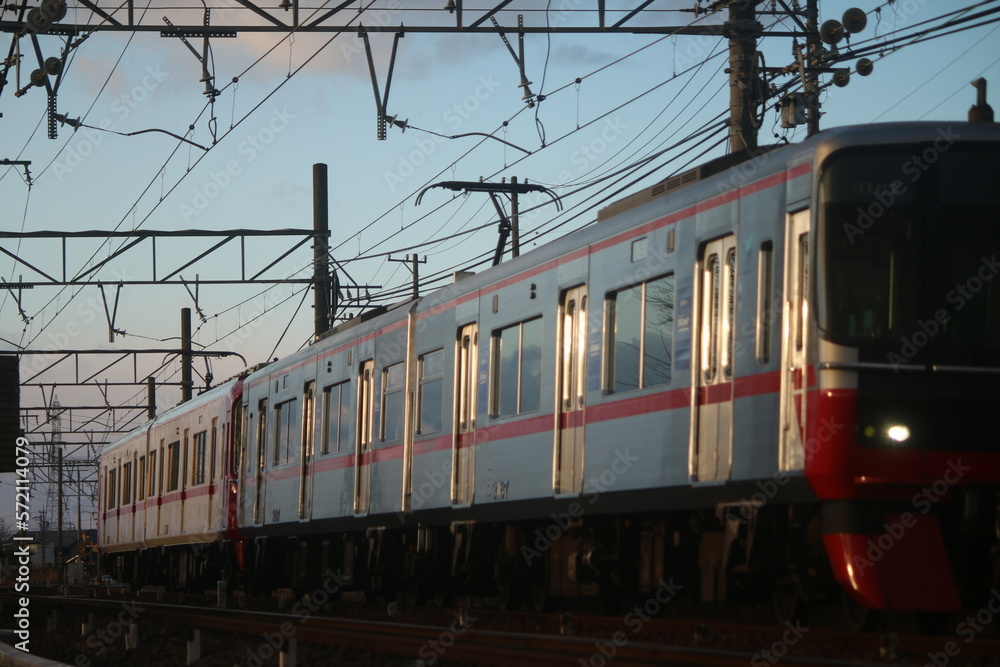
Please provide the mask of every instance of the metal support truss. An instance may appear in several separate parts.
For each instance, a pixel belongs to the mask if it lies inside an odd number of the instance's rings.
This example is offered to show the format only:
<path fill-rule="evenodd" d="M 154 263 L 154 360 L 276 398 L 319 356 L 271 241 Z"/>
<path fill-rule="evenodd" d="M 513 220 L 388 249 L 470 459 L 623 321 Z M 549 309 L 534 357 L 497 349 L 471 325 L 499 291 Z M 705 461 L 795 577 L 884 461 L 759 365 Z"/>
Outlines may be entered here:
<path fill-rule="evenodd" d="M 490 9 L 466 9 L 462 0 L 450 0 L 440 9 L 402 7 L 391 0 L 379 0 L 359 10 L 357 2 L 345 0 L 324 11 L 319 2 L 308 3 L 297 0 L 268 5 L 242 0 L 233 3 L 220 0 L 208 0 L 204 6 L 167 7 L 171 24 L 164 28 L 162 16 L 156 17 L 153 12 L 135 12 L 134 0 L 118 3 L 116 7 L 100 7 L 90 0 L 80 0 L 80 6 L 74 10 L 72 17 L 55 22 L 45 28 L 45 33 L 53 35 L 73 35 L 115 31 L 158 32 L 164 37 L 233 37 L 242 32 L 355 32 L 380 30 L 395 32 L 401 29 L 388 24 L 410 23 L 405 32 L 452 33 L 499 33 L 489 22 L 495 18 L 509 21 L 516 12 L 524 9 L 506 9 L 512 0 L 496 1 Z M 543 21 L 538 21 L 541 25 L 525 27 L 524 32 L 556 34 L 704 34 L 710 30 L 704 26 L 686 26 L 689 15 L 705 13 L 710 10 L 696 2 L 690 7 L 658 12 L 646 9 L 653 0 L 635 0 L 634 8 L 609 10 L 603 0 L 574 9 L 574 25 L 545 26 Z M 23 34 L 30 30 L 23 15 L 19 19 L 0 22 L 0 31 Z M 206 26 L 203 15 L 213 10 L 225 13 L 225 25 Z M 679 25 L 668 25 L 655 19 L 667 16 Z M 647 18 L 641 25 L 632 19 L 644 12 Z M 371 25 L 367 17 L 374 19 L 378 25 Z M 558 15 L 560 10 L 554 7 L 551 12 Z M 358 18 L 368 24 L 362 27 Z"/>
<path fill-rule="evenodd" d="M 251 230 L 246 228 L 220 231 L 202 230 L 159 231 L 143 230 L 112 232 L 94 230 L 77 232 L 42 231 L 21 233 L 0 231 L 0 252 L 10 257 L 38 277 L 18 281 L 18 289 L 42 286 L 126 285 L 180 284 L 187 286 L 193 281 L 183 279 L 182 272 L 235 241 L 239 241 L 240 277 L 225 279 L 197 279 L 195 285 L 304 283 L 313 283 L 311 274 L 302 278 L 270 277 L 265 274 L 293 252 L 315 238 L 316 232 L 310 229 Z M 67 270 L 68 257 L 79 257 L 84 251 L 75 251 L 70 246 L 76 239 L 127 239 L 116 251 L 71 275 Z M 301 237 L 262 268 L 247 268 L 246 239 L 255 237 Z M 157 251 L 157 239 L 216 238 L 221 240 L 192 258 L 176 260 L 176 248 L 170 252 L 171 261 L 182 263 L 162 269 L 164 263 Z M 143 279 L 126 279 L 119 275 L 103 280 L 97 277 L 102 269 L 110 268 L 111 261 L 133 257 L 138 251 L 132 251 L 145 241 L 149 241 L 150 254 L 141 261 L 150 267 L 150 275 Z M 59 257 L 59 267 L 37 266 L 23 258 L 28 245 L 21 243 L 21 251 L 17 250 L 20 240 L 61 239 L 60 252 L 48 254 L 54 259 Z"/>

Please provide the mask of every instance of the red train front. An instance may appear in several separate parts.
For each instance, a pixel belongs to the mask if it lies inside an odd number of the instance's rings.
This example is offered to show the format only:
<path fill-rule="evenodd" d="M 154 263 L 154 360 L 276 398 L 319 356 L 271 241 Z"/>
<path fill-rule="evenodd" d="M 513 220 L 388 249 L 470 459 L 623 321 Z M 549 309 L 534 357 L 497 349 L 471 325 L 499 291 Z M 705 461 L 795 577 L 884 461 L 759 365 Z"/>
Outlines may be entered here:
<path fill-rule="evenodd" d="M 997 181 L 995 125 L 940 125 L 920 142 L 881 141 L 874 131 L 870 146 L 835 147 L 818 164 L 815 182 L 815 252 L 803 248 L 809 236 L 789 237 L 789 260 L 803 263 L 790 295 L 809 294 L 814 312 L 808 313 L 809 301 L 799 301 L 802 319 L 815 324 L 815 341 L 803 341 L 792 332 L 786 368 L 797 366 L 796 347 L 809 346 L 806 382 L 790 377 L 789 407 L 805 424 L 805 475 L 822 503 L 822 538 L 835 578 L 864 608 L 942 611 L 981 607 L 1000 574 L 998 550 L 1000 458 L 1000 194 Z"/>

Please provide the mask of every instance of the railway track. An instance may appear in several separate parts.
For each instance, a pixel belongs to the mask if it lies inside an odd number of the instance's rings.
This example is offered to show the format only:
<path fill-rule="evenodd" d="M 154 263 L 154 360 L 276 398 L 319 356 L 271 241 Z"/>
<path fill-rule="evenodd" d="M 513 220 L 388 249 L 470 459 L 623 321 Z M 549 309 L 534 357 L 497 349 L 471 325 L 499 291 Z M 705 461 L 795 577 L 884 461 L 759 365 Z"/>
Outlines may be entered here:
<path fill-rule="evenodd" d="M 884 664 L 884 658 L 907 664 L 925 664 L 931 656 L 941 654 L 954 665 L 973 657 L 980 664 L 992 664 L 1000 654 L 1000 639 L 979 636 L 974 642 L 960 642 L 961 662 L 952 662 L 945 648 L 953 638 L 912 634 L 857 633 L 824 628 L 782 627 L 771 624 L 685 618 L 651 618 L 643 621 L 640 633 L 622 617 L 581 614 L 512 614 L 490 610 L 435 610 L 435 620 L 419 622 L 357 618 L 334 618 L 296 603 L 285 613 L 224 609 L 144 602 L 57 597 L 32 598 L 35 610 L 57 609 L 64 613 L 113 618 L 130 608 L 140 627 L 178 626 L 220 633 L 238 633 L 249 640 L 250 649 L 240 649 L 242 664 L 253 664 L 253 656 L 270 658 L 293 638 L 301 655 L 336 647 L 370 655 L 403 658 L 402 664 L 547 665 L 638 665 L 667 664 L 721 666 L 736 665 L 833 665 L 849 660 L 855 664 Z M 518 627 L 517 631 L 488 629 Z M 143 640 L 147 651 L 153 642 Z"/>

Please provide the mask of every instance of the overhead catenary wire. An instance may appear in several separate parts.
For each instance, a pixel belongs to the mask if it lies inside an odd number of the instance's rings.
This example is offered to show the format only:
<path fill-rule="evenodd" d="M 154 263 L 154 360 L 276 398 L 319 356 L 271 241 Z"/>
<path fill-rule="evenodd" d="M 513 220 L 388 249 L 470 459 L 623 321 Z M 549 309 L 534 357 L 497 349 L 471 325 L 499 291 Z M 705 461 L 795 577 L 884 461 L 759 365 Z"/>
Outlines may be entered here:
<path fill-rule="evenodd" d="M 288 77 L 284 79 L 259 102 L 255 105 L 228 130 L 220 137 L 220 141 L 229 135 L 251 115 L 290 80 L 296 74 L 312 61 L 323 50 L 339 36 L 338 32 L 327 40 Z M 181 176 L 169 190 L 164 197 L 160 199 L 136 226 L 136 228 L 144 223 L 167 197 L 173 192 L 193 169 L 193 166 L 186 171 Z M 29 342 L 29 344 L 38 338 L 48 325 L 63 311 L 81 290 L 76 290 L 69 299 Z M 131 211 L 148 191 L 166 165 L 166 162 L 151 180 L 130 210 Z M 182 144 L 179 142 L 167 160 L 167 164 L 177 152 Z M 44 306 L 43 310 L 62 294 L 63 288 Z M 194 166 L 201 162 L 210 151 L 206 151 L 197 158 Z M 210 101 L 202 109 L 198 116 L 199 120 L 211 105 Z M 127 213 L 114 228 L 116 232 L 127 218 Z M 99 250 L 86 261 L 84 266 L 88 265 L 96 255 Z M 354 17 L 348 23 L 352 22 L 358 18 Z M 369 5 L 375 1 L 370 0 Z"/>

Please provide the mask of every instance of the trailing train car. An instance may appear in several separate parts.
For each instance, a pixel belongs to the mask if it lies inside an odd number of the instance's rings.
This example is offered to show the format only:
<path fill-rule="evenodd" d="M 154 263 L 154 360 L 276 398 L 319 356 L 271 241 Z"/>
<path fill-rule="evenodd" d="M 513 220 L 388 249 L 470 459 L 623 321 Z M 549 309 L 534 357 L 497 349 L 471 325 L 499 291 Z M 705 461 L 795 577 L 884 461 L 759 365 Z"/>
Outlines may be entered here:
<path fill-rule="evenodd" d="M 994 185 L 1000 133 L 993 123 L 904 123 L 831 129 L 799 144 L 725 156 L 617 202 L 600 212 L 596 224 L 425 296 L 353 319 L 304 350 L 247 375 L 232 397 L 232 512 L 230 566 L 256 588 L 313 586 L 332 568 L 357 589 L 403 595 L 492 591 L 504 605 L 524 593 L 540 608 L 550 595 L 600 595 L 607 603 L 672 582 L 703 601 L 772 595 L 780 617 L 795 618 L 804 602 L 842 598 L 853 623 L 863 625 L 880 609 L 941 613 L 974 605 L 998 580 L 1000 457 L 1000 283 L 1000 193 Z M 166 441 L 158 421 L 105 452 L 111 470 L 133 443 Z M 105 511 L 104 549 L 135 550 L 138 543 Z M 199 408 L 182 404 L 163 422 L 191 420 Z"/>
<path fill-rule="evenodd" d="M 169 582 L 184 586 L 191 580 L 213 578 L 226 563 L 232 563 L 233 540 L 239 536 L 235 518 L 236 478 L 233 462 L 233 413 L 241 408 L 242 378 L 233 379 L 154 419 L 106 449 L 101 458 L 99 486 L 100 505 L 99 546 L 106 559 L 106 569 L 126 581 Z"/>

